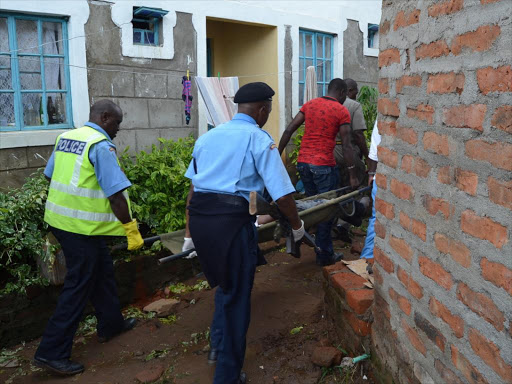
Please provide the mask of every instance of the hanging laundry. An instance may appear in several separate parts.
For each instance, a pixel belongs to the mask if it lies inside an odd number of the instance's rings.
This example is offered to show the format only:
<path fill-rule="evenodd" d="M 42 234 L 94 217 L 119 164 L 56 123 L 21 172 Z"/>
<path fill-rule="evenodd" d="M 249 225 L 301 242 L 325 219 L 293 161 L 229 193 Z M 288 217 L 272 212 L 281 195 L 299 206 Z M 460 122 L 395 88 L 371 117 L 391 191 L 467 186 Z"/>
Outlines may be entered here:
<path fill-rule="evenodd" d="M 231 120 L 233 116 L 237 113 L 238 109 L 238 105 L 234 103 L 234 97 L 236 93 L 239 88 L 239 82 L 237 77 L 220 77 L 220 84 L 225 103 L 227 107 L 229 115 Z"/>
<path fill-rule="evenodd" d="M 235 93 L 238 91 L 239 86 L 238 77 L 226 77 L 222 78 L 214 77 L 196 77 L 195 79 L 200 95 L 206 106 L 208 124 L 212 125 L 214 127 L 231 120 L 233 116 L 237 113 L 237 106 L 233 101 Z"/>
<path fill-rule="evenodd" d="M 314 66 L 307 67 L 305 86 L 304 91 L 304 103 L 305 103 L 313 99 L 318 97 L 317 88 L 317 77 L 316 73 L 315 68 Z"/>
<path fill-rule="evenodd" d="M 188 76 L 183 76 L 182 83 L 183 85 L 182 98 L 185 102 L 185 109 L 186 123 L 188 126 L 191 118 L 191 109 L 193 97 L 190 93 L 191 93 L 191 81 L 190 81 Z"/>

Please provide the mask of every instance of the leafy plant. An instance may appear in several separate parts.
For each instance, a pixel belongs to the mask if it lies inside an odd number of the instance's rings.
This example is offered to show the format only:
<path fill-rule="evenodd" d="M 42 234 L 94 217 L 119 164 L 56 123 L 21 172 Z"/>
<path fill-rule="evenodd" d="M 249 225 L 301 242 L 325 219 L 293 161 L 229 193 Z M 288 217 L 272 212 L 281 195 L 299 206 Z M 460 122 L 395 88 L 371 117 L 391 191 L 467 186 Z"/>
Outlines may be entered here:
<path fill-rule="evenodd" d="M 94 315 L 87 315 L 84 320 L 80 322 L 77 332 L 77 335 L 86 336 L 92 335 L 96 332 L 97 320 L 96 316 Z"/>
<path fill-rule="evenodd" d="M 193 285 L 186 285 L 182 283 L 173 284 L 168 287 L 170 292 L 174 293 L 175 294 L 182 294 L 187 292 L 196 291 L 208 290 L 211 288 L 206 280 L 199 280 Z"/>
<path fill-rule="evenodd" d="M 151 319 L 155 317 L 155 312 L 145 312 L 138 308 L 133 306 L 129 306 L 131 307 L 128 307 L 122 311 L 125 318 L 129 318 L 130 317 L 143 320 Z"/>
<path fill-rule="evenodd" d="M 170 325 L 176 322 L 177 320 L 177 316 L 174 314 L 168 316 L 167 317 L 159 318 L 159 321 L 163 324 Z"/>
<path fill-rule="evenodd" d="M 206 331 L 202 332 L 192 333 L 190 336 L 190 341 L 182 341 L 181 344 L 186 347 L 192 345 L 196 345 L 202 340 L 208 341 L 210 337 L 210 330 L 209 327 Z"/>
<path fill-rule="evenodd" d="M 163 358 L 169 354 L 171 350 L 169 349 L 164 349 L 160 350 L 153 350 L 145 357 L 145 361 L 149 361 L 158 358 Z"/>
<path fill-rule="evenodd" d="M 43 220 L 45 207 L 48 191 L 48 183 L 41 171 L 31 175 L 21 188 L 0 193 L 0 273 L 5 272 L 10 275 L 4 287 L 0 286 L 0 295 L 16 292 L 25 293 L 27 287 L 33 284 L 47 285 L 48 281 L 39 275 L 37 267 L 37 257 L 46 260 L 49 254 L 48 250 L 54 249 L 47 242 L 48 225 Z"/>
<path fill-rule="evenodd" d="M 292 138 L 293 144 L 294 144 L 294 148 L 290 154 L 289 155 L 290 161 L 291 159 L 292 164 L 297 165 L 297 160 L 302 140 L 302 139 L 304 135 L 305 126 L 303 124 L 302 126 L 298 128 L 295 134 Z"/>
<path fill-rule="evenodd" d="M 377 108 L 377 103 L 379 94 L 377 89 L 369 86 L 362 86 L 357 97 L 357 101 L 361 104 L 364 118 L 366 123 L 367 129 L 365 132 L 365 135 L 368 142 L 370 140 L 374 125 L 378 115 Z"/>
<path fill-rule="evenodd" d="M 97 320 L 96 316 L 94 314 L 90 314 L 84 318 L 84 320 L 80 322 L 77 332 L 77 335 L 88 336 L 96 332 Z M 131 317 L 144 320 L 154 318 L 156 313 L 152 312 L 146 313 L 136 307 L 131 306 L 126 308 L 122 312 L 124 317 L 127 318 Z"/>
<path fill-rule="evenodd" d="M 164 233 L 182 229 L 185 225 L 185 212 L 186 200 L 190 185 L 189 179 L 184 176 L 192 157 L 194 139 L 190 137 L 185 139 L 174 140 L 159 139 L 160 145 L 153 145 L 150 153 L 142 151 L 137 154 L 134 161 L 127 153 L 128 147 L 120 158 L 121 163 L 127 177 L 133 184 L 129 191 L 134 216 L 141 222 L 145 223 L 153 233 Z"/>
<path fill-rule="evenodd" d="M 0 352 L 0 367 L 3 367 L 7 365 L 12 362 L 16 362 L 20 360 L 22 360 L 21 359 L 18 354 L 23 348 L 23 346 L 21 346 L 14 350 L 2 349 Z"/>

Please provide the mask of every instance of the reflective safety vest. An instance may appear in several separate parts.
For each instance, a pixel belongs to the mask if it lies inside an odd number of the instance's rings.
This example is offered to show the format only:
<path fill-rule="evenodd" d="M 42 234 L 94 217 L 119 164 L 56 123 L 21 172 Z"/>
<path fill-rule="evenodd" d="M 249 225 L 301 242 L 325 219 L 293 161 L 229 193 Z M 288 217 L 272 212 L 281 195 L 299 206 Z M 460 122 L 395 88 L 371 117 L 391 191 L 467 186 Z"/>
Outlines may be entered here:
<path fill-rule="evenodd" d="M 105 135 L 90 127 L 85 126 L 59 135 L 55 146 L 54 153 L 55 165 L 50 184 L 44 219 L 49 225 L 62 230 L 74 233 L 93 236 L 100 235 L 125 236 L 126 232 L 112 210 L 108 199 L 99 185 L 93 164 L 89 161 L 89 151 L 92 145 L 107 139 Z M 128 194 L 124 191 L 124 195 L 130 207 Z"/>

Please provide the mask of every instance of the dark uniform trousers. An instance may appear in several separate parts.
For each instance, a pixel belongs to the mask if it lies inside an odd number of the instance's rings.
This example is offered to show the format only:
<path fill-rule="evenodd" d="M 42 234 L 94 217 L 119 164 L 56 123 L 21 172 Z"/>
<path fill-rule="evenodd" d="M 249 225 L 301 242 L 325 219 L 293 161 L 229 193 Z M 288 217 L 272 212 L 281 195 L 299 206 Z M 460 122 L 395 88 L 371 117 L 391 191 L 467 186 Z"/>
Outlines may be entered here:
<path fill-rule="evenodd" d="M 218 286 L 215 295 L 215 311 L 210 331 L 211 343 L 212 348 L 219 349 L 215 372 L 214 384 L 236 384 L 244 363 L 246 344 L 246 336 L 250 322 L 251 306 L 251 293 L 253 285 L 257 261 L 257 233 L 253 222 L 248 222 L 241 229 L 230 249 L 230 258 L 240 258 L 241 262 L 239 269 L 229 268 L 230 287 L 227 291 Z"/>
<path fill-rule="evenodd" d="M 63 250 L 66 262 L 67 272 L 62 290 L 54 313 L 48 323 L 35 356 L 51 360 L 70 359 L 73 340 L 87 302 L 91 300 L 98 321 L 97 328 L 98 336 L 109 337 L 119 332 L 123 325 L 123 320 L 114 276 L 113 263 L 104 236 L 87 236 L 68 232 L 54 228 L 50 229 L 59 242 Z"/>

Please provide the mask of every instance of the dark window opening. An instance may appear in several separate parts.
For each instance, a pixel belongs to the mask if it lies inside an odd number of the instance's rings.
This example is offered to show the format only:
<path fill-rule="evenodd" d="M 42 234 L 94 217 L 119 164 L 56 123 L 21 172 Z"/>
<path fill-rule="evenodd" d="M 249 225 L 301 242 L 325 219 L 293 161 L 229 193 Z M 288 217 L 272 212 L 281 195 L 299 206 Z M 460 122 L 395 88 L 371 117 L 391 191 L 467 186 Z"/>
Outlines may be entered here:
<path fill-rule="evenodd" d="M 377 48 L 377 39 L 379 27 L 377 24 L 368 24 L 368 48 Z"/>
<path fill-rule="evenodd" d="M 133 17 L 132 21 L 133 29 L 133 44 L 157 46 L 161 44 L 161 34 L 162 18 L 169 12 L 164 10 L 156 8 L 140 7 L 133 7 Z"/>

